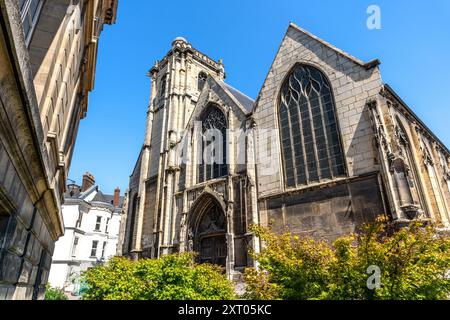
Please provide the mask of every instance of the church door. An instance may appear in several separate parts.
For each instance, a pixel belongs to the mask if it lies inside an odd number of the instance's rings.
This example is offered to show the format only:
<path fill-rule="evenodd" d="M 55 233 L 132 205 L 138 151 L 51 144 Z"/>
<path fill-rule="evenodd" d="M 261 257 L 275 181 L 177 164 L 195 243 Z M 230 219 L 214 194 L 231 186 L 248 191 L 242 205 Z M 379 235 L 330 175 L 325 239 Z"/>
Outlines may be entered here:
<path fill-rule="evenodd" d="M 205 237 L 200 240 L 200 250 L 199 257 L 200 263 L 208 263 L 220 265 L 225 267 L 226 257 L 226 241 L 225 234 L 220 234 L 222 235 L 208 236 Z"/>
<path fill-rule="evenodd" d="M 204 208 L 203 214 L 201 216 L 195 229 L 195 249 L 198 253 L 198 259 L 200 263 L 207 263 L 216 264 L 225 267 L 227 254 L 226 231 L 226 221 L 225 216 L 219 207 L 210 202 L 208 208 Z"/>

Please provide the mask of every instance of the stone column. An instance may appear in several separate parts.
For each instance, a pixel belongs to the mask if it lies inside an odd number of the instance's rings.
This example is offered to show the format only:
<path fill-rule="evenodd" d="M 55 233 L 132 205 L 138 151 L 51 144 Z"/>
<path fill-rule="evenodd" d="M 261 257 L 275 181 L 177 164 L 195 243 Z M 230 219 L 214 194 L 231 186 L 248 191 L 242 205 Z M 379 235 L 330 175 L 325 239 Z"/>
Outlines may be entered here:
<path fill-rule="evenodd" d="M 389 127 L 393 127 L 391 119 L 389 117 L 389 108 L 387 104 L 386 99 L 379 95 L 376 100 L 370 101 L 367 104 L 371 112 L 374 129 L 374 133 L 378 146 L 378 155 L 381 168 L 380 173 L 386 187 L 386 192 L 390 209 L 393 215 L 394 220 L 401 218 L 398 214 L 400 211 L 398 204 L 399 200 L 395 191 L 395 183 L 390 172 L 390 167 L 388 157 L 388 155 L 392 153 L 391 145 L 388 132 L 394 129 L 388 130 Z M 390 122 L 388 126 L 386 121 Z"/>
<path fill-rule="evenodd" d="M 253 121 L 253 119 L 250 119 L 250 123 L 246 127 L 249 132 L 246 132 L 247 140 L 246 146 L 247 150 L 247 178 L 248 180 L 247 185 L 249 190 L 251 207 L 251 212 L 246 211 L 251 217 L 251 223 L 256 225 L 260 225 L 257 196 L 256 173 L 256 162 L 255 145 L 254 145 L 256 130 L 256 125 Z M 260 253 L 260 242 L 259 238 L 252 234 L 251 246 L 255 253 Z"/>
<path fill-rule="evenodd" d="M 136 235 L 135 239 L 136 239 L 133 250 L 139 256 L 142 249 L 142 233 L 144 214 L 145 206 L 146 186 L 145 181 L 148 177 L 148 171 L 150 159 L 151 143 L 151 137 L 153 122 L 154 99 L 156 96 L 157 92 L 156 88 L 157 84 L 156 80 L 157 76 L 156 72 L 152 74 L 150 101 L 149 100 L 149 106 L 147 112 L 147 123 L 144 141 L 142 158 L 141 159 L 141 168 L 139 181 L 138 198 L 137 222 L 137 226 L 135 229 Z"/>

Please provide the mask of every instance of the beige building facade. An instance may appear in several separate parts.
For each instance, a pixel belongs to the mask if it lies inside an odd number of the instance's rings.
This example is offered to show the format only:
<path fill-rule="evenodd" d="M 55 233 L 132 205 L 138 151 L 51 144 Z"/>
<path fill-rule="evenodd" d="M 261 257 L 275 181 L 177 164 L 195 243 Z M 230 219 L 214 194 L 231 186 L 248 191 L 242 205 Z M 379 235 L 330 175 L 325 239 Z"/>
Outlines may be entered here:
<path fill-rule="evenodd" d="M 383 215 L 392 223 L 402 226 L 415 219 L 431 220 L 444 228 L 449 228 L 450 192 L 450 152 L 443 144 L 381 78 L 378 60 L 363 62 L 313 35 L 294 24 L 290 24 L 256 100 L 251 99 L 226 83 L 224 67 L 221 61 L 215 61 L 193 47 L 186 39 L 176 38 L 166 56 L 155 64 L 148 74 L 152 80 L 144 143 L 130 178 L 123 237 L 122 254 L 135 258 L 154 257 L 173 252 L 196 251 L 200 262 L 209 262 L 222 265 L 231 279 L 247 266 L 254 265 L 247 249 L 259 250 L 261 242 L 248 230 L 251 224 L 271 225 L 275 231 L 285 230 L 331 241 L 341 235 L 357 231 L 362 224 Z"/>
<path fill-rule="evenodd" d="M 0 299 L 41 299 L 45 291 L 55 241 L 64 233 L 61 206 L 79 123 L 86 115 L 88 103 L 88 93 L 93 89 L 99 37 L 104 25 L 116 23 L 117 0 L 1 0 L 0 57 L 0 254 Z"/>

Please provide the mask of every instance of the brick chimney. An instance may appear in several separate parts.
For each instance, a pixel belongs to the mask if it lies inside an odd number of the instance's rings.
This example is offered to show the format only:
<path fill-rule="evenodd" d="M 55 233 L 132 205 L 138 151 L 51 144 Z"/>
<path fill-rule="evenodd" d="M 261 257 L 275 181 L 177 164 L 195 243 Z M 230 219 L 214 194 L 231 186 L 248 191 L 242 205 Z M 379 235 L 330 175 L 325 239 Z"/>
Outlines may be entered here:
<path fill-rule="evenodd" d="M 114 207 L 117 207 L 119 205 L 120 195 L 120 190 L 117 186 L 115 190 L 114 189 L 114 194 L 113 203 Z"/>
<path fill-rule="evenodd" d="M 87 172 L 83 175 L 83 178 L 81 190 L 83 192 L 85 191 L 95 184 L 95 179 L 93 175 L 91 173 Z"/>

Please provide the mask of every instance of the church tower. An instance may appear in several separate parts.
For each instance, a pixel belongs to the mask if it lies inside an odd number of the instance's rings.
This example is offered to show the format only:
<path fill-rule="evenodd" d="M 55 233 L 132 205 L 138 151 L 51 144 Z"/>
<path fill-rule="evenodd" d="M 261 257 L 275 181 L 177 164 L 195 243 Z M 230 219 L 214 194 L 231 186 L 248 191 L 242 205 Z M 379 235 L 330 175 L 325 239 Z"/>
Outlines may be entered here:
<path fill-rule="evenodd" d="M 209 76 L 221 81 L 225 78 L 224 68 L 220 60 L 216 62 L 196 49 L 185 39 L 178 36 L 172 43 L 172 47 L 163 59 L 155 63 L 148 74 L 151 78 L 151 88 L 150 101 L 147 113 L 147 120 L 145 137 L 141 155 L 136 166 L 139 172 L 134 171 L 139 178 L 130 192 L 130 217 L 126 228 L 132 228 L 127 246 L 131 255 L 135 257 L 157 257 L 161 254 L 170 253 L 177 250 L 173 245 L 171 239 L 173 235 L 173 197 L 180 170 L 176 163 L 176 146 L 180 143 L 184 129 L 191 116 L 200 93 Z"/>

